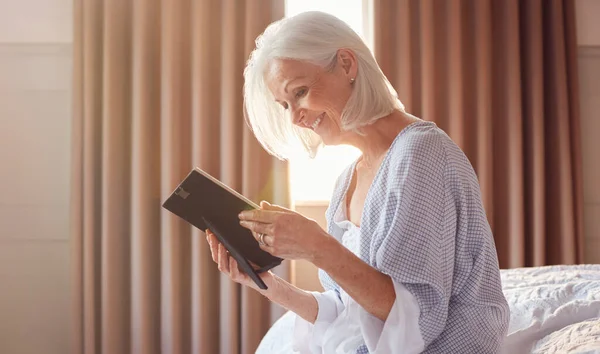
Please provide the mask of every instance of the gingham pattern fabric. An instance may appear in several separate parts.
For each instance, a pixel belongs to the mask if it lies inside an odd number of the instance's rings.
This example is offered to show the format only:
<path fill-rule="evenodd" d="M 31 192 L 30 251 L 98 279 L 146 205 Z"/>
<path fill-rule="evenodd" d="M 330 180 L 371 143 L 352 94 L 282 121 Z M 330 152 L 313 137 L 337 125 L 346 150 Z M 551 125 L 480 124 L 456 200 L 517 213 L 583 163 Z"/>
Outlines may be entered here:
<path fill-rule="evenodd" d="M 382 163 L 365 200 L 361 224 L 359 257 L 366 262 L 404 285 L 417 299 L 421 311 L 419 325 L 425 344 L 425 353 L 498 353 L 509 324 L 509 308 L 501 288 L 500 274 L 494 241 L 481 200 L 477 177 L 467 158 L 456 144 L 432 122 L 420 121 L 404 129 L 394 140 Z M 353 163 L 338 178 L 326 215 L 329 233 L 339 239 L 344 233 L 333 221 L 333 216 L 344 199 L 355 168 Z M 324 271 L 319 270 L 320 280 L 325 290 L 344 291 Z M 365 345 L 357 349 L 357 353 L 369 353 Z"/>

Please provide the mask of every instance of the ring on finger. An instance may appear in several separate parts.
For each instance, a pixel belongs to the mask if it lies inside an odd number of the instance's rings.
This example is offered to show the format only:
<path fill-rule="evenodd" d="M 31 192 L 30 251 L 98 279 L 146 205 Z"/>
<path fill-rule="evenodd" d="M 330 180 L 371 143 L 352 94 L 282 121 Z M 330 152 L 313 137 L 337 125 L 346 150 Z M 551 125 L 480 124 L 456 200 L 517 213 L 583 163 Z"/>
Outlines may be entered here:
<path fill-rule="evenodd" d="M 264 243 L 264 238 L 265 234 L 264 233 L 260 233 L 258 236 L 258 241 L 260 245 L 266 245 L 265 241 Z"/>

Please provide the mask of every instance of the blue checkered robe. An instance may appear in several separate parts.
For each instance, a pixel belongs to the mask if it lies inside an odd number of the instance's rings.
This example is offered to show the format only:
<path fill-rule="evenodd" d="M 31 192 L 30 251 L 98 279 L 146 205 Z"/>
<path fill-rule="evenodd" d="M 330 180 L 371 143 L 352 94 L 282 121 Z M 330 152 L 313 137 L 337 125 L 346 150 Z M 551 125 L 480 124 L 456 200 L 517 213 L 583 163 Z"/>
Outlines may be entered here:
<path fill-rule="evenodd" d="M 477 177 L 469 161 L 457 145 L 432 122 L 421 121 L 408 126 L 395 139 L 385 157 L 367 195 L 362 214 L 359 257 L 366 262 L 404 285 L 415 297 L 420 307 L 419 325 L 425 345 L 425 353 L 495 353 L 499 351 L 509 323 L 509 307 L 503 294 L 495 245 L 482 203 Z M 339 239 L 344 233 L 332 220 L 345 197 L 354 169 L 354 163 L 339 176 L 326 215 L 329 233 Z M 324 289 L 344 292 L 325 271 L 319 270 L 319 277 Z M 368 353 L 364 345 L 357 349 L 357 353 Z"/>

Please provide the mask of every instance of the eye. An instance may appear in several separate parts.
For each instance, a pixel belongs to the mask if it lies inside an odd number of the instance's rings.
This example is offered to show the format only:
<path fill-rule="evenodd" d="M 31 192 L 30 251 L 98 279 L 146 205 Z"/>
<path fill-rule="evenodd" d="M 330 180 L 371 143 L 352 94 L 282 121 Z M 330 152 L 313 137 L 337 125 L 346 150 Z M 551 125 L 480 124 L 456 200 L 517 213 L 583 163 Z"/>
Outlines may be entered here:
<path fill-rule="evenodd" d="M 307 93 L 307 89 L 306 88 L 302 88 L 300 89 L 296 92 L 295 96 L 297 99 L 302 97 Z"/>
<path fill-rule="evenodd" d="M 281 104 L 282 107 L 286 110 L 288 109 L 288 105 L 287 102 L 277 101 L 280 105 Z"/>

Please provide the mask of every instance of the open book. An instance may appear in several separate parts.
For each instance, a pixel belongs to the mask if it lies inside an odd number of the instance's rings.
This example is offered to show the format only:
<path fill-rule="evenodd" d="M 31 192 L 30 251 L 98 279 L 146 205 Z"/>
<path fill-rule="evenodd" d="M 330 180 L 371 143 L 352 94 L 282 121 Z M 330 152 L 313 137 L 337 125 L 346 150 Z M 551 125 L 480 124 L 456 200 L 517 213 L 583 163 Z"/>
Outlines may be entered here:
<path fill-rule="evenodd" d="M 262 250 L 250 230 L 240 226 L 238 215 L 242 210 L 259 209 L 260 207 L 245 197 L 199 168 L 195 168 L 185 177 L 167 199 L 163 203 L 163 207 L 204 232 L 206 229 L 210 229 L 229 252 L 236 260 L 241 270 L 248 274 L 261 289 L 268 289 L 258 274 L 275 267 L 281 263 L 282 259 Z M 253 267 L 251 263 L 255 264 L 258 268 Z"/>

